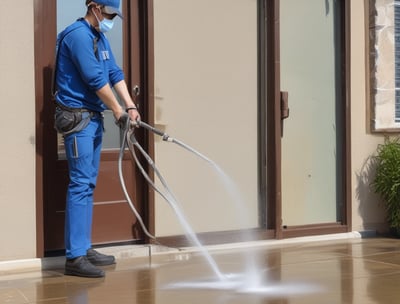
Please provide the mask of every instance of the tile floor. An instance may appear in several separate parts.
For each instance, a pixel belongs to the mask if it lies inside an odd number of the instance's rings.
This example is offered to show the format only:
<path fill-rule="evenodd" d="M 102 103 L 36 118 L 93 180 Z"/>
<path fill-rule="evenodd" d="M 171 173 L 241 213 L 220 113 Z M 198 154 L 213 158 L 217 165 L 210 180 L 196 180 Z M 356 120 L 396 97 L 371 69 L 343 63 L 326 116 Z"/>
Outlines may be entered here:
<path fill-rule="evenodd" d="M 75 304 L 101 303 L 110 304 L 140 303 L 145 304 L 208 304 L 239 303 L 243 304 L 280 303 L 358 303 L 362 304 L 375 303 L 400 303 L 400 239 L 378 238 L 358 239 L 352 239 L 288 244 L 270 243 L 260 246 L 252 246 L 234 249 L 222 249 L 209 251 L 218 268 L 213 269 L 202 255 L 194 251 L 183 251 L 121 258 L 117 256 L 118 260 L 117 265 L 105 268 L 107 274 L 104 279 L 91 279 L 67 276 L 63 276 L 63 258 L 58 258 L 56 263 L 49 264 L 41 271 L 14 273 L 1 273 L 0 278 L 0 303 L 15 304 L 29 303 L 58 304 L 70 303 Z"/>

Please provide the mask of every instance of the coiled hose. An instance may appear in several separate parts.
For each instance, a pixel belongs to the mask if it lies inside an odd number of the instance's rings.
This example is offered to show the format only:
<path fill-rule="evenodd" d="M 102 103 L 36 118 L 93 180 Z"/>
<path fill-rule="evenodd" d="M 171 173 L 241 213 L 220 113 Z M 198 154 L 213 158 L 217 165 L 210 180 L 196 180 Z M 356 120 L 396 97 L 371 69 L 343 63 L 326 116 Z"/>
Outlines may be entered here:
<path fill-rule="evenodd" d="M 152 240 L 161 245 L 157 240 L 156 237 L 149 232 L 142 218 L 133 203 L 127 191 L 122 169 L 122 162 L 125 149 L 128 147 L 131 154 L 142 175 L 155 192 L 157 192 L 169 205 L 182 220 L 182 214 L 177 205 L 177 201 L 175 196 L 153 161 L 136 139 L 134 132 L 135 127 L 132 126 L 132 122 L 127 118 L 126 124 L 123 128 L 124 131 L 118 161 L 118 169 L 119 177 L 122 189 L 129 206 L 135 215 L 145 234 Z M 211 162 L 210 160 L 196 151 L 192 148 L 172 138 L 166 134 L 143 122 L 137 120 L 136 124 L 143 127 L 156 134 L 162 136 L 164 141 L 173 142 L 202 157 L 202 158 Z M 164 192 L 159 189 L 147 173 L 140 162 L 135 152 L 135 148 L 141 153 L 153 170 L 164 188 Z M 188 227 L 188 222 L 184 224 Z M 190 234 L 195 234 L 192 230 Z"/>
<path fill-rule="evenodd" d="M 137 166 L 146 180 L 153 189 L 155 191 L 161 195 L 174 211 L 183 226 L 186 230 L 186 235 L 200 250 L 218 277 L 222 280 L 226 279 L 219 269 L 214 259 L 200 242 L 195 233 L 185 218 L 182 212 L 178 206 L 177 200 L 151 158 L 139 144 L 134 135 L 134 127 L 132 127 L 129 119 L 127 119 L 120 151 L 118 165 L 120 179 L 124 194 L 128 203 L 138 220 L 145 234 L 154 241 L 160 245 L 162 245 L 147 229 L 141 217 L 134 206 L 127 192 L 122 171 L 122 161 L 125 148 L 128 145 L 131 154 L 135 161 Z M 212 161 L 194 149 L 179 141 L 170 137 L 166 134 L 141 121 L 137 121 L 136 124 L 149 130 L 158 135 L 162 136 L 163 140 L 175 143 L 200 157 L 208 162 L 218 169 L 220 168 Z M 166 193 L 163 192 L 159 189 L 148 175 L 141 164 L 135 152 L 135 147 L 141 153 L 152 168 L 162 184 Z M 179 247 L 175 249 L 181 250 Z"/>
<path fill-rule="evenodd" d="M 138 212 L 133 204 L 126 188 L 125 180 L 123 175 L 122 166 L 122 162 L 125 149 L 127 145 L 128 139 L 128 133 L 130 132 L 131 128 L 131 123 L 129 119 L 127 119 L 126 124 L 123 129 L 124 131 L 122 139 L 118 161 L 118 170 L 120 182 L 124 195 L 127 201 L 130 208 L 135 215 L 143 230 L 146 235 L 151 239 L 156 240 L 155 236 L 152 235 L 147 229 L 144 223 L 142 218 Z M 138 164 L 138 162 L 135 157 L 135 160 Z"/>

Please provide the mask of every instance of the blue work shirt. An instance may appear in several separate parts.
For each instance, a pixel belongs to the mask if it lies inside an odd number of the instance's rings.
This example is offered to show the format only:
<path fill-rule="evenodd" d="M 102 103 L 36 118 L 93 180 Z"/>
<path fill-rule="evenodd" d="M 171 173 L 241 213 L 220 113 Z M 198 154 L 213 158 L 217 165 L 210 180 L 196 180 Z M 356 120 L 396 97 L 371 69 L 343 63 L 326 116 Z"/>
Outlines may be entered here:
<path fill-rule="evenodd" d="M 125 78 L 123 72 L 117 64 L 106 36 L 102 33 L 100 33 L 83 18 L 81 18 L 69 26 L 57 36 L 56 91 L 55 100 L 59 103 L 67 107 L 76 108 L 84 108 L 94 111 L 101 112 L 106 109 L 105 105 L 96 94 L 96 91 L 103 87 L 108 83 L 112 86 Z"/>

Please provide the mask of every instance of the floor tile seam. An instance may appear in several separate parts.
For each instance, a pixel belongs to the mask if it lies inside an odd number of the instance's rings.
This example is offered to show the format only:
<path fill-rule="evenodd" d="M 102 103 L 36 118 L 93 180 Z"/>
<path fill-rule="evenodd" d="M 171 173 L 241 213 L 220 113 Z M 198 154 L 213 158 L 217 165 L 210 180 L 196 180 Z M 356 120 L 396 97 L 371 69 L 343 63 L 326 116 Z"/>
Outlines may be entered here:
<path fill-rule="evenodd" d="M 377 256 L 381 255 L 396 254 L 400 255 L 400 251 L 390 251 L 386 252 L 380 252 L 374 253 L 363 255 L 356 256 L 355 254 L 356 257 L 364 258 Z"/>
<path fill-rule="evenodd" d="M 18 288 L 18 292 L 21 296 L 26 302 L 27 303 L 29 303 L 30 302 L 28 298 L 27 297 L 23 291 Z"/>
<path fill-rule="evenodd" d="M 27 300 L 26 304 L 42 304 L 49 303 L 47 302 L 53 303 L 53 301 L 65 300 L 69 299 L 66 297 L 48 297 L 50 298 L 37 299 L 32 302 L 32 301 Z M 68 302 L 67 302 L 65 303 L 70 303 Z"/>
<path fill-rule="evenodd" d="M 361 275 L 357 277 L 353 275 L 351 279 L 364 279 L 374 277 L 374 278 L 379 277 L 384 277 L 388 276 L 399 275 L 400 273 L 399 271 L 389 271 L 391 272 L 379 273 L 373 273 L 366 275 Z"/>
<path fill-rule="evenodd" d="M 399 275 L 399 272 L 386 272 L 384 273 L 375 273 L 363 275 L 352 275 L 350 274 L 346 275 L 342 275 L 341 277 L 343 281 L 352 281 L 363 280 L 371 278 L 381 278 L 389 276 L 398 275 Z"/>
<path fill-rule="evenodd" d="M 288 266 L 300 264 L 309 264 L 320 263 L 325 262 L 331 260 L 336 260 L 336 258 L 324 258 L 326 259 L 321 259 L 306 261 L 302 261 L 287 263 L 281 263 L 278 265 L 283 266 Z M 345 257 L 343 258 L 351 260 L 350 259 L 352 258 Z"/>
<path fill-rule="evenodd" d="M 290 248 L 303 247 L 310 244 L 314 245 L 318 243 L 333 241 L 348 241 L 362 238 L 358 232 L 350 232 L 348 233 L 342 233 L 327 235 L 308 236 L 302 237 L 277 240 L 276 239 L 255 241 L 243 242 L 238 242 L 225 244 L 221 244 L 205 246 L 206 249 L 210 251 L 215 251 L 227 249 L 236 249 L 252 247 L 258 247 L 268 246 L 271 248 L 279 248 L 283 246 L 285 248 Z M 181 250 L 186 250 L 196 249 L 196 247 L 182 247 Z"/>
<path fill-rule="evenodd" d="M 400 272 L 400 265 L 398 264 L 391 263 L 377 260 L 365 258 L 363 257 L 355 257 L 354 259 L 360 260 L 371 263 L 375 264 L 384 265 L 395 269 L 395 270 L 388 272 L 378 274 L 374 274 L 365 276 L 361 276 L 356 279 L 369 277 L 372 276 L 383 276 L 399 274 Z"/>
<path fill-rule="evenodd" d="M 374 263 L 388 265 L 396 267 L 394 268 L 399 268 L 400 271 L 400 265 L 398 264 L 387 262 L 382 261 L 378 260 L 369 259 L 363 258 L 361 258 L 363 261 L 372 262 Z"/>
<path fill-rule="evenodd" d="M 0 287 L 0 295 L 3 294 L 8 294 L 13 293 L 19 295 L 24 301 L 24 303 L 31 303 L 29 299 L 27 297 L 21 290 L 19 287 L 12 286 L 1 289 Z M 6 302 L 11 302 L 6 300 Z"/>

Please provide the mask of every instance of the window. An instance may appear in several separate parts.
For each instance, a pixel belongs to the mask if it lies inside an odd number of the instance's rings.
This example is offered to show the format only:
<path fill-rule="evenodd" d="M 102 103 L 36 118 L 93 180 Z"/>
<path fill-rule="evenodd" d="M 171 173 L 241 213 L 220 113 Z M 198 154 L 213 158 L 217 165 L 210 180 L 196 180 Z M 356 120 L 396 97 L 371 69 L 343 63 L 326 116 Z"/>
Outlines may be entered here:
<path fill-rule="evenodd" d="M 400 132 L 400 1 L 395 0 L 393 1 L 371 1 L 367 2 L 369 14 L 369 38 L 367 42 L 369 45 L 368 49 L 369 53 L 369 71 L 370 75 L 369 80 L 370 111 L 369 111 L 371 126 L 371 130 L 377 132 Z"/>

